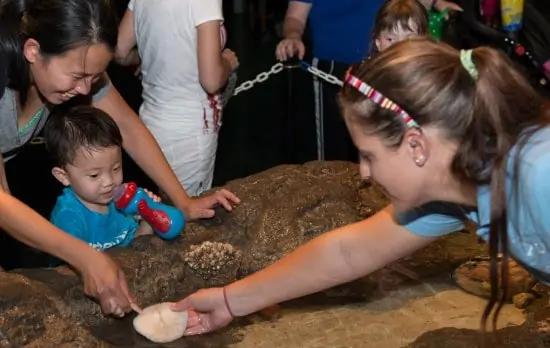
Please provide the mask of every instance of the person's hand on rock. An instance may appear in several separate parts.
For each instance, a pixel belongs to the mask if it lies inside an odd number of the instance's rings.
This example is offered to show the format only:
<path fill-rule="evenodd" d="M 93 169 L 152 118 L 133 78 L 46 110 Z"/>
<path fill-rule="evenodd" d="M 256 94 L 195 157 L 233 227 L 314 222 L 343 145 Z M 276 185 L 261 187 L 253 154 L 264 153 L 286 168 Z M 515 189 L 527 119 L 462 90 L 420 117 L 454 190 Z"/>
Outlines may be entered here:
<path fill-rule="evenodd" d="M 185 335 L 194 335 L 207 333 L 225 327 L 232 321 L 233 317 L 228 308 L 224 298 L 223 288 L 202 289 L 177 303 L 172 305 L 171 309 L 176 312 L 188 311 L 188 321 Z"/>
<path fill-rule="evenodd" d="M 85 294 L 98 300 L 104 313 L 111 314 L 121 317 L 127 312 L 131 311 L 131 304 L 133 301 L 128 289 L 124 274 L 120 267 L 107 255 L 99 252 L 94 252 L 93 260 L 89 258 L 84 269 L 80 270 L 84 286 L 84 290 Z"/>
<path fill-rule="evenodd" d="M 209 196 L 191 199 L 190 203 L 186 208 L 182 209 L 187 220 L 193 220 L 211 218 L 215 215 L 214 208 L 221 205 L 228 211 L 233 211 L 233 204 L 239 204 L 240 200 L 236 195 L 225 189 L 222 189 Z"/>

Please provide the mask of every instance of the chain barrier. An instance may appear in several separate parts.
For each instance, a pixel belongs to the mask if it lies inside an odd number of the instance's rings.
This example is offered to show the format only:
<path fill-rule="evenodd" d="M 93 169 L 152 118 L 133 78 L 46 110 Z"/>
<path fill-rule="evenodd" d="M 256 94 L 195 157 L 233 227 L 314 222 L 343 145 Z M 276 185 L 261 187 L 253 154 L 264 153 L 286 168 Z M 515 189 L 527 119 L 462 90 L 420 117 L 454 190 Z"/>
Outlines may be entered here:
<path fill-rule="evenodd" d="M 275 75 L 279 73 L 284 69 L 284 65 L 281 63 L 276 63 L 267 71 L 259 74 L 252 80 L 246 81 L 238 86 L 235 90 L 232 96 L 235 96 L 244 91 L 251 89 L 255 84 L 264 82 L 269 79 L 270 76 Z"/>
<path fill-rule="evenodd" d="M 232 74 L 227 88 L 222 94 L 222 102 L 224 106 L 232 96 L 236 96 L 242 92 L 249 90 L 257 84 L 267 81 L 270 77 L 276 75 L 285 69 L 291 69 L 299 67 L 317 77 L 329 83 L 342 86 L 343 82 L 334 76 L 316 68 L 304 61 L 300 61 L 298 64 L 290 65 L 286 65 L 279 62 L 275 64 L 267 71 L 262 72 L 255 77 L 254 79 L 243 82 L 239 86 L 235 88 L 237 78 L 236 74 Z M 29 144 L 36 145 L 44 144 L 44 138 L 40 136 L 36 136 L 29 141 Z"/>
<path fill-rule="evenodd" d="M 315 67 L 304 61 L 301 61 L 300 64 L 301 68 L 309 72 L 315 76 L 322 79 L 327 82 L 340 86 L 343 86 L 343 82 L 336 77 L 321 70 Z"/>

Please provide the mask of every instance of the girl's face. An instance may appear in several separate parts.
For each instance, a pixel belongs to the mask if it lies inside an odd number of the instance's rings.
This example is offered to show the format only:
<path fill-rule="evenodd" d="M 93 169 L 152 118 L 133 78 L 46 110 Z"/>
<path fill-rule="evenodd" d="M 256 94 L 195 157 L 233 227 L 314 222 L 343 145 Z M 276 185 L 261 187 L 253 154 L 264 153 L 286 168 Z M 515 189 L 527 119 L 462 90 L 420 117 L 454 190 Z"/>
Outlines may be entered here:
<path fill-rule="evenodd" d="M 371 179 L 382 187 L 397 211 L 405 211 L 435 200 L 439 200 L 437 196 L 441 193 L 442 178 L 447 177 L 450 159 L 452 159 L 452 151 L 447 151 L 448 146 L 439 143 L 439 136 L 437 131 L 411 129 L 407 131 L 401 144 L 397 147 L 389 147 L 383 139 L 376 135 L 367 134 L 364 129 L 345 117 L 348 128 L 355 145 L 359 149 L 360 159 L 360 174 L 365 179 Z M 436 143 L 440 150 L 433 151 Z M 433 150 L 430 157 L 430 148 Z"/>
<path fill-rule="evenodd" d="M 404 28 L 399 22 L 393 29 L 386 29 L 381 31 L 375 40 L 375 44 L 378 51 L 382 51 L 386 49 L 395 43 L 419 36 L 419 35 L 416 29 L 417 26 L 411 21 L 408 26 L 408 28 Z"/>
<path fill-rule="evenodd" d="M 95 44 L 75 48 L 59 56 L 47 57 L 42 56 L 40 52 L 40 45 L 34 40 L 29 38 L 24 45 L 24 54 L 30 66 L 30 71 L 33 82 L 40 94 L 50 103 L 54 105 L 60 104 L 78 95 L 85 95 L 89 94 L 92 86 L 103 74 L 112 58 L 112 53 L 105 44 Z"/>

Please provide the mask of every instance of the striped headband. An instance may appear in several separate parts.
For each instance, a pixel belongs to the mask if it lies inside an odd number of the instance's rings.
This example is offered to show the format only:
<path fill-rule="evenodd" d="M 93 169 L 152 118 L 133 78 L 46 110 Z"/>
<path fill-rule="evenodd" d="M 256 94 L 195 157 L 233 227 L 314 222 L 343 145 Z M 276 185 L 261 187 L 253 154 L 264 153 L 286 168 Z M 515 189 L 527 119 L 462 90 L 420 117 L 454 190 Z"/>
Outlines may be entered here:
<path fill-rule="evenodd" d="M 405 111 L 395 103 L 378 91 L 373 88 L 350 73 L 351 69 L 346 72 L 345 82 L 353 87 L 363 94 L 374 103 L 380 107 L 398 113 L 408 127 L 413 128 L 420 128 L 416 121 Z"/>

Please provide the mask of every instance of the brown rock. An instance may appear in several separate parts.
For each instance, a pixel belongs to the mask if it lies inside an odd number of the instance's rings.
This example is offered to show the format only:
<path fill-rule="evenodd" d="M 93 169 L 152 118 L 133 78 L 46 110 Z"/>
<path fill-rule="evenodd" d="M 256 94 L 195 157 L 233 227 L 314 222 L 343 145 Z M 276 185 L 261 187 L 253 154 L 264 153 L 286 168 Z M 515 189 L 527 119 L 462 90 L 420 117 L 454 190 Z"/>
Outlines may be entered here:
<path fill-rule="evenodd" d="M 523 309 L 530 305 L 535 299 L 535 298 L 534 294 L 530 293 L 520 293 L 513 296 L 512 300 L 516 308 L 521 309 Z"/>
<path fill-rule="evenodd" d="M 486 257 L 471 260 L 461 265 L 454 273 L 453 277 L 459 287 L 468 292 L 480 297 L 489 298 L 491 290 L 490 281 L 490 260 Z M 506 300 L 510 302 L 515 295 L 529 292 L 535 286 L 536 282 L 535 278 L 514 261 L 509 261 L 509 270 L 507 286 L 508 290 Z M 500 269 L 500 261 L 498 266 Z"/>
<path fill-rule="evenodd" d="M 273 305 L 263 309 L 258 313 L 262 318 L 266 320 L 273 321 L 278 319 L 281 317 L 281 313 L 282 307 L 279 305 Z"/>
<path fill-rule="evenodd" d="M 388 204 L 381 190 L 360 180 L 356 165 L 340 162 L 312 162 L 301 166 L 281 166 L 247 178 L 231 182 L 227 187 L 240 197 L 243 203 L 231 213 L 219 209 L 215 218 L 197 223 L 189 223 L 182 237 L 169 243 L 152 236 L 146 236 L 136 239 L 129 248 L 114 250 L 108 252 L 124 269 L 129 284 L 140 306 L 145 307 L 154 303 L 177 300 L 201 288 L 223 285 L 267 266 L 302 244 L 327 231 L 366 218 Z M 30 269 L 0 273 L 0 347 L 124 347 L 155 347 L 132 329 L 132 314 L 123 319 L 105 318 L 97 305 L 85 296 L 77 276 L 67 266 L 54 269 Z M 466 260 L 484 255 L 484 251 L 473 235 L 459 233 L 441 239 L 423 250 L 367 277 L 291 303 L 326 304 L 355 302 L 383 295 L 383 291 L 425 278 L 448 272 Z M 243 319 L 226 330 L 203 336 L 187 337 L 162 347 L 224 347 L 239 339 L 239 327 L 247 322 Z"/>

